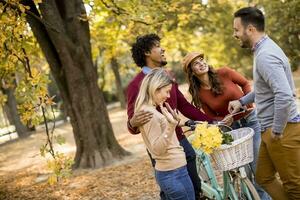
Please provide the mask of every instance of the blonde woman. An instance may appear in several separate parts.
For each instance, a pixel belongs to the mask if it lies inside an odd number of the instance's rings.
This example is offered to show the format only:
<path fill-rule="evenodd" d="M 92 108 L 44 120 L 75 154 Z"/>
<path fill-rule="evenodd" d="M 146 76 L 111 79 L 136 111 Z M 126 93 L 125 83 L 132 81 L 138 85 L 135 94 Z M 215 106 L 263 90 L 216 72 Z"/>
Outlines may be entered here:
<path fill-rule="evenodd" d="M 173 81 L 163 69 L 158 68 L 152 70 L 143 80 L 141 84 L 140 89 L 135 105 L 135 111 L 144 110 L 152 112 L 153 116 L 149 122 L 139 127 L 141 133 L 146 146 L 151 156 L 155 161 L 155 178 L 161 189 L 164 192 L 167 199 L 190 200 L 194 200 L 195 198 L 193 185 L 187 171 L 186 164 L 187 164 L 183 147 L 180 145 L 175 132 L 175 129 L 179 122 L 179 116 L 165 101 L 170 97 L 170 93 Z M 159 108 L 161 112 L 156 109 Z"/>

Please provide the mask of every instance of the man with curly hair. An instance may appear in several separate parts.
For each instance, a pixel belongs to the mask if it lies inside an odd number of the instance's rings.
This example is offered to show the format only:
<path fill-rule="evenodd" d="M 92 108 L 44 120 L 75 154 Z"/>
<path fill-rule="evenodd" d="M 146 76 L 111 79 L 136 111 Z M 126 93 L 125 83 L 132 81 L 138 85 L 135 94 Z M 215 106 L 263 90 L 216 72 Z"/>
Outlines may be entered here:
<path fill-rule="evenodd" d="M 167 62 L 164 54 L 165 50 L 160 45 L 160 37 L 155 34 L 149 34 L 138 37 L 133 45 L 131 50 L 133 59 L 137 66 L 141 68 L 141 70 L 132 80 L 129 84 L 127 90 L 127 108 L 128 120 L 127 125 L 131 134 L 139 134 L 138 127 L 150 121 L 153 114 L 142 110 L 135 113 L 134 110 L 134 106 L 139 90 L 140 84 L 145 76 L 153 69 L 165 66 Z M 178 84 L 174 83 L 170 93 L 170 97 L 167 101 L 172 109 L 177 109 L 187 118 L 195 120 L 212 122 L 212 119 L 207 116 L 188 102 L 178 88 Z M 176 134 L 181 146 L 184 148 L 187 162 L 187 167 L 189 175 L 193 183 L 196 199 L 200 199 L 201 187 L 201 182 L 196 170 L 196 157 L 195 152 L 183 133 L 181 127 L 177 126 L 176 129 Z M 166 199 L 165 195 L 161 191 L 160 195 L 162 199 Z M 155 164 L 155 160 L 151 158 L 149 153 L 153 167 Z"/>

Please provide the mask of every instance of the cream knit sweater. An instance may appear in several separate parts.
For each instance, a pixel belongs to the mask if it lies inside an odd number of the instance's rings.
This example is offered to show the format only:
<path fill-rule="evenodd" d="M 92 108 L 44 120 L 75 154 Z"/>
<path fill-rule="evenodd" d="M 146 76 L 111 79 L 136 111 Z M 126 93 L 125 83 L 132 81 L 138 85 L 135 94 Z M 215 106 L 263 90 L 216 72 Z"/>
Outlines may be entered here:
<path fill-rule="evenodd" d="M 153 113 L 152 119 L 146 124 L 139 128 L 146 146 L 152 157 L 156 162 L 155 169 L 161 171 L 166 171 L 173 170 L 186 165 L 186 161 L 185 154 L 183 149 L 180 145 L 176 135 L 175 130 L 176 125 L 168 122 L 164 115 L 157 111 L 155 107 L 150 105 L 143 105 L 141 109 L 149 111 Z"/>

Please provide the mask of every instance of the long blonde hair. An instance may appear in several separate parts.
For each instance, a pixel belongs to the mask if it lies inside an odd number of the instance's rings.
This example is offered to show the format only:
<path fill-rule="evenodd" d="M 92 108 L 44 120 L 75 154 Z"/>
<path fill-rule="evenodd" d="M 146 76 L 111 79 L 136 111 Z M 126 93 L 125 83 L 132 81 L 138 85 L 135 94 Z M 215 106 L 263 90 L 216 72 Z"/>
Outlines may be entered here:
<path fill-rule="evenodd" d="M 154 105 L 154 92 L 158 90 L 173 83 L 173 81 L 166 71 L 161 68 L 155 68 L 148 74 L 146 76 L 143 80 L 140 87 L 138 96 L 137 97 L 135 104 L 135 111 L 138 111 L 144 104 L 153 105 Z"/>

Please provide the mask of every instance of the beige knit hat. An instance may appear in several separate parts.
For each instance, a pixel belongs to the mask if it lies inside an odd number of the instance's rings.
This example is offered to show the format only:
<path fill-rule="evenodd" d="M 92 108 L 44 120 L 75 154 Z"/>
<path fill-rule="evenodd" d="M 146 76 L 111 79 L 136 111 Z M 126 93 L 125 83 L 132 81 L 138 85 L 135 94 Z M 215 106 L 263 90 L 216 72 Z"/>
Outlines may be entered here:
<path fill-rule="evenodd" d="M 186 73 L 188 68 L 188 67 L 190 63 L 194 60 L 199 57 L 204 58 L 204 54 L 202 53 L 195 52 L 192 52 L 188 53 L 183 59 L 182 65 L 183 63 L 183 69 Z"/>

